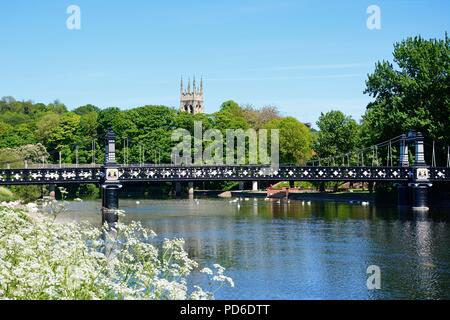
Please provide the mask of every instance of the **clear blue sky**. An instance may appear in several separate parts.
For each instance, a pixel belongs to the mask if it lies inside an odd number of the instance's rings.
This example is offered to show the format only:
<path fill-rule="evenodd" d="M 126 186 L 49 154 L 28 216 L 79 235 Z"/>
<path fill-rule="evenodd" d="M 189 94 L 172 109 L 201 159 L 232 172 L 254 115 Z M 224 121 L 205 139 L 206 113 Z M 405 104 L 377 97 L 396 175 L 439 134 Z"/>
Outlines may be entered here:
<path fill-rule="evenodd" d="M 206 109 L 208 113 L 216 111 L 222 102 L 229 99 L 258 106 L 276 104 L 283 114 L 294 116 L 305 122 L 315 122 L 321 113 L 333 109 L 340 109 L 359 120 L 370 98 L 363 94 L 365 80 L 377 60 L 390 59 L 394 43 L 408 36 L 421 35 L 427 38 L 443 37 L 445 31 L 450 31 L 450 2 L 446 0 L 409 1 L 397 0 L 327 0 L 253 0 L 203 0 L 168 1 L 44 0 L 38 1 L 16 0 L 0 2 L 0 33 L 1 37 L 0 62 L 2 73 L 0 80 L 0 96 L 12 95 L 17 99 L 48 103 L 58 98 L 70 108 L 90 103 L 103 107 L 115 106 L 127 108 L 148 104 L 161 104 L 178 107 L 180 76 L 203 75 L 205 81 Z M 382 30 L 367 30 L 367 6 L 375 4 L 381 8 Z M 66 29 L 67 7 L 73 3 L 81 8 L 81 30 Z"/>

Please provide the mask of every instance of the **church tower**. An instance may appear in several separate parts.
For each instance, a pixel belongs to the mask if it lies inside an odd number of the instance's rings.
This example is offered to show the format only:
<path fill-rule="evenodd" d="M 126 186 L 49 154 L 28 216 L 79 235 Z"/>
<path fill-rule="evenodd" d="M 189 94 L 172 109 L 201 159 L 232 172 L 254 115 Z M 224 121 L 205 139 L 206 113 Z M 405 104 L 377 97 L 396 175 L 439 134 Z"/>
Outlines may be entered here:
<path fill-rule="evenodd" d="M 204 104 L 203 83 L 203 79 L 201 79 L 200 86 L 198 87 L 194 76 L 193 81 L 193 86 L 191 91 L 191 83 L 190 78 L 188 84 L 186 91 L 184 85 L 183 78 L 181 78 L 180 101 L 180 111 L 187 112 L 193 114 L 204 113 Z"/>

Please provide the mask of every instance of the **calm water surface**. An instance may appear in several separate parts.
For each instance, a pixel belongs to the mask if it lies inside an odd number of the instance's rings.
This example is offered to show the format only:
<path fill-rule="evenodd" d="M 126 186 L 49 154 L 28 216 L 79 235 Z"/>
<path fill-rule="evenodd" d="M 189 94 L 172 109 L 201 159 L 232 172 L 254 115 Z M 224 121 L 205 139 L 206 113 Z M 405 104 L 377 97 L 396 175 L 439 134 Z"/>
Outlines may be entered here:
<path fill-rule="evenodd" d="M 253 199 L 241 202 L 240 208 L 234 203 L 221 199 L 201 199 L 197 202 L 192 200 L 138 200 L 121 200 L 120 204 L 127 214 L 123 221 L 138 220 L 145 226 L 154 230 L 160 238 L 185 238 L 188 253 L 203 266 L 211 266 L 216 262 L 226 267 L 228 273 L 235 281 L 235 288 L 223 288 L 215 294 L 217 299 L 450 299 L 450 210 L 434 211 L 427 214 L 416 215 L 390 208 L 331 202 L 314 202 L 309 205 L 294 201 L 284 204 Z M 100 224 L 100 201 L 86 201 L 82 203 L 71 203 L 69 212 L 62 219 L 85 221 Z M 366 270 L 369 265 L 378 265 L 381 269 L 382 290 L 369 291 L 366 286 L 367 277 Z"/>

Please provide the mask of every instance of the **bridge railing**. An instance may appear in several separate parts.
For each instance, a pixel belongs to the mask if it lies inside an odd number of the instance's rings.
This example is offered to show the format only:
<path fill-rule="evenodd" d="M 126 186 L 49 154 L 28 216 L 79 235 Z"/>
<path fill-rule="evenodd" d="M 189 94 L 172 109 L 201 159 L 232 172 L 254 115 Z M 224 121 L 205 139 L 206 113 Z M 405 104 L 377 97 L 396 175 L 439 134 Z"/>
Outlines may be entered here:
<path fill-rule="evenodd" d="M 255 167 L 265 167 L 270 168 L 270 165 L 260 165 L 248 164 L 242 165 L 234 164 L 230 165 L 226 164 L 204 164 L 200 165 L 192 164 L 186 164 L 178 165 L 170 163 L 159 163 L 161 164 L 147 163 L 139 164 L 138 162 L 133 164 L 117 164 L 117 167 L 122 168 L 174 168 L 187 167 L 185 168 L 194 167 L 246 167 L 250 168 Z M 77 168 L 84 169 L 95 168 L 99 168 L 104 165 L 102 164 L 41 164 L 35 163 L 37 164 L 32 164 L 20 166 L 15 165 L 10 167 L 1 165 L 0 170 L 11 169 L 15 170 L 20 169 L 70 169 Z M 358 167 L 362 167 L 373 168 L 371 167 L 383 168 L 402 167 L 399 165 L 388 166 L 382 165 L 373 166 L 369 165 L 354 165 L 350 166 L 346 165 L 338 165 L 334 166 L 324 165 L 315 165 L 281 164 L 277 167 L 288 168 L 308 167 L 313 168 L 335 168 Z M 441 168 L 439 167 L 428 166 L 431 168 Z"/>
<path fill-rule="evenodd" d="M 28 165 L 26 168 L 25 166 L 19 169 L 56 169 L 63 168 L 61 169 L 76 168 L 98 168 L 102 166 L 99 164 L 49 164 L 31 164 L 33 165 Z"/>

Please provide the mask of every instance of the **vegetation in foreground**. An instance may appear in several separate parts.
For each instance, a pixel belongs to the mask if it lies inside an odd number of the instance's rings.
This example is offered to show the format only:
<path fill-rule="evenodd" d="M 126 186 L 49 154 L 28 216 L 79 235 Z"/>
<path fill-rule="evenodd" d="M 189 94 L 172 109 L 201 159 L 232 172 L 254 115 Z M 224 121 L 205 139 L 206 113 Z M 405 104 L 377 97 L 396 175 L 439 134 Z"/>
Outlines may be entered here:
<path fill-rule="evenodd" d="M 43 299 L 47 300 L 60 299 L 78 300 L 97 299 L 210 299 L 214 297 L 214 293 L 224 285 L 234 286 L 233 280 L 224 275 L 224 268 L 219 265 L 214 265 L 214 271 L 206 267 L 199 271 L 210 280 L 212 291 L 206 291 L 199 286 L 189 284 L 188 278 L 191 273 L 198 270 L 198 264 L 189 258 L 183 247 L 185 242 L 181 239 L 165 240 L 160 249 L 151 243 L 154 233 L 143 228 L 140 223 L 134 222 L 128 225 L 119 223 L 116 232 L 104 237 L 104 230 L 87 225 L 76 223 L 61 224 L 55 222 L 55 215 L 49 216 L 39 213 L 36 204 L 18 208 L 16 204 L 3 205 L 0 208 L 0 299 Z M 61 204 L 51 202 L 44 205 L 52 208 L 51 212 L 58 213 L 61 208 Z"/>

